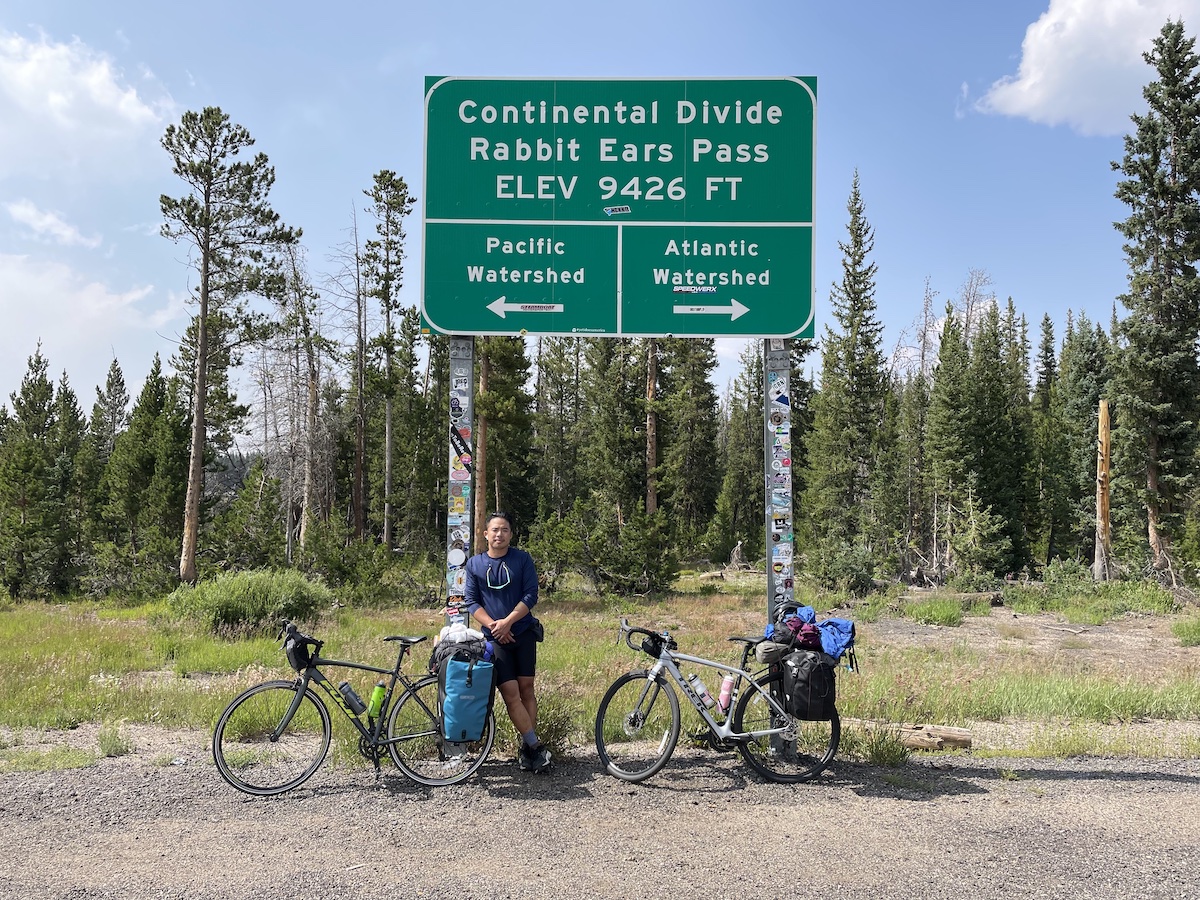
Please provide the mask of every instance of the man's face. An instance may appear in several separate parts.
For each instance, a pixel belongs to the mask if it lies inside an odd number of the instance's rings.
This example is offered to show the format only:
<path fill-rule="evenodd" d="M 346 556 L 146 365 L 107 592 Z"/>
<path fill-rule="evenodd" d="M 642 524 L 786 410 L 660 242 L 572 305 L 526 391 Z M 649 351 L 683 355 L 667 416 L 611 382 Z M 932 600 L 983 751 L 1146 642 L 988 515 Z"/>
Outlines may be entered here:
<path fill-rule="evenodd" d="M 503 554 L 509 547 L 512 536 L 512 530 L 507 520 L 498 517 L 493 519 L 487 524 L 486 535 L 489 550 L 497 554 Z"/>

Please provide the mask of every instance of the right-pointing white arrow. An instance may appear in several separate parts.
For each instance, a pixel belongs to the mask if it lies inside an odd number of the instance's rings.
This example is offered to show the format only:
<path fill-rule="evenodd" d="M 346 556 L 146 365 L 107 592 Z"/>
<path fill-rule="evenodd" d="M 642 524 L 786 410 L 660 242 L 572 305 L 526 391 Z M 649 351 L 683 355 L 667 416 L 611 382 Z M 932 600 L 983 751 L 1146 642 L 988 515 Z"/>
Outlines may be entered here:
<path fill-rule="evenodd" d="M 748 307 L 731 297 L 730 306 L 706 306 L 674 305 L 673 310 L 674 314 L 710 314 L 729 315 L 732 321 L 749 311 Z"/>
<path fill-rule="evenodd" d="M 506 302 L 506 296 L 502 296 L 486 306 L 488 309 L 502 318 L 506 317 L 506 312 L 546 312 L 561 313 L 564 309 L 564 304 L 550 304 Z"/>

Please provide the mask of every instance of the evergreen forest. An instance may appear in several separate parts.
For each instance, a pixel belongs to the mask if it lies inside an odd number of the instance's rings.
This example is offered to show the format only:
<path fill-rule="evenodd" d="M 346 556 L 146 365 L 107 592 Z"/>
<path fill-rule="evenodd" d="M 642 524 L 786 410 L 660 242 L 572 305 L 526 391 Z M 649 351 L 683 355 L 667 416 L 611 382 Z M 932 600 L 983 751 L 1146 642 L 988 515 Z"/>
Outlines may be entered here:
<path fill-rule="evenodd" d="M 446 554 L 450 373 L 447 337 L 423 332 L 418 309 L 400 299 L 406 276 L 406 229 L 417 202 L 402 175 L 381 169 L 364 189 L 332 273 L 312 275 L 300 227 L 281 222 L 269 199 L 276 172 L 245 129 L 212 107 L 183 115 L 161 138 L 180 188 L 161 198 L 162 231 L 191 261 L 193 323 L 170 358 L 112 364 L 95 397 L 80 397 L 63 371 L 34 346 L 23 380 L 0 409 L 0 580 L 11 598 L 155 597 L 228 571 L 293 569 L 364 599 L 436 598 Z M 868 200 L 856 175 L 838 229 L 841 270 L 823 303 L 817 340 L 790 342 L 796 572 L 829 589 L 860 594 L 894 581 L 981 586 L 1006 578 L 1039 578 L 1048 567 L 1094 569 L 1097 549 L 1097 439 L 1102 400 L 1111 414 L 1110 536 L 1099 577 L 1156 580 L 1179 588 L 1200 579 L 1200 280 L 1200 59 L 1181 22 L 1168 22 L 1145 56 L 1156 73 L 1114 163 L 1129 284 L 1105 323 L 1078 312 L 1057 323 L 994 293 L 986 270 L 970 269 L 956 295 L 945 300 L 927 286 L 900 347 L 885 346 L 878 295 Z M 747 342 L 737 378 L 722 392 L 712 382 L 718 359 L 711 339 L 475 338 L 475 439 L 486 441 L 474 488 L 489 509 L 507 509 L 552 591 L 561 577 L 577 574 L 605 593 L 644 594 L 665 590 L 680 570 L 720 567 L 733 557 L 760 568 L 764 558 L 763 342 Z"/>

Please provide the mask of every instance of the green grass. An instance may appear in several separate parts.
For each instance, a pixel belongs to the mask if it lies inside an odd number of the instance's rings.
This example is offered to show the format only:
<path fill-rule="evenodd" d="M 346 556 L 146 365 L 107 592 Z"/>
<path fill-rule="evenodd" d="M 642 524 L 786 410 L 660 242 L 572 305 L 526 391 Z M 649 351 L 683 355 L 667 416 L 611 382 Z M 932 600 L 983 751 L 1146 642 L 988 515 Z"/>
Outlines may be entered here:
<path fill-rule="evenodd" d="M 28 748 L 10 749 L 0 751 L 0 773 L 55 771 L 67 769 L 85 768 L 94 764 L 97 758 L 95 753 L 64 747 L 58 747 L 43 750 Z"/>
<path fill-rule="evenodd" d="M 916 601 L 906 604 L 904 611 L 907 616 L 922 624 L 938 625 L 948 627 L 956 627 L 961 625 L 963 620 L 963 611 L 962 604 L 952 598 L 932 598 L 924 600 Z"/>
<path fill-rule="evenodd" d="M 1182 619 L 1172 624 L 1172 632 L 1179 640 L 1182 646 L 1200 646 L 1200 616 L 1193 615 Z"/>
<path fill-rule="evenodd" d="M 124 734 L 119 723 L 107 722 L 98 731 L 98 742 L 100 755 L 107 758 L 127 755 L 133 751 L 133 745 L 129 738 Z"/>
<path fill-rule="evenodd" d="M 291 677 L 278 642 L 268 637 L 213 638 L 205 623 L 174 620 L 164 614 L 162 604 L 121 607 L 83 602 L 66 604 L 5 604 L 0 612 L 0 727 L 62 730 L 84 723 L 104 723 L 97 751 L 103 757 L 131 751 L 122 729 L 125 723 L 209 730 L 226 704 L 244 687 L 269 678 Z M 838 707 L 843 716 L 885 722 L 960 725 L 974 721 L 1024 721 L 1046 724 L 1026 751 L 1055 756 L 1102 750 L 1140 755 L 1162 753 L 1200 756 L 1200 740 L 1157 748 L 1115 738 L 1095 727 L 1151 719 L 1200 721 L 1200 680 L 1193 666 L 1150 670 L 1131 664 L 1123 670 L 1091 668 L 1076 653 L 1034 654 L 1025 633 L 1015 626 L 985 653 L 963 645 L 947 650 L 871 645 L 869 628 L 859 639 L 860 674 L 839 673 Z M 739 575 L 712 582 L 686 575 L 679 593 L 647 600 L 613 599 L 572 587 L 545 597 L 537 610 L 547 629 L 547 641 L 539 648 L 539 690 L 543 736 L 558 747 L 590 747 L 597 705 L 608 685 L 622 672 L 649 665 L 648 658 L 616 643 L 618 619 L 655 630 L 670 629 L 683 652 L 736 664 L 741 646 L 725 640 L 731 634 L 760 634 L 764 623 L 763 576 Z M 389 667 L 395 650 L 381 638 L 396 634 L 434 634 L 443 623 L 438 609 L 337 609 L 304 626 L 325 641 L 328 655 Z M 1056 588 L 1039 592 L 1043 609 L 1052 601 L 1060 610 L 1088 606 L 1116 615 L 1135 609 L 1145 613 L 1163 606 L 1158 589 L 1126 588 L 1109 596 L 1088 586 L 1086 594 L 1073 600 Z M 883 766 L 902 765 L 906 755 L 887 729 L 860 735 L 847 728 L 841 754 Z M 2 749 L 0 771 L 20 766 L 89 765 L 97 753 L 67 754 L 24 747 Z M 965 614 L 961 600 L 934 596 L 908 606 L 908 614 L 951 626 Z M 333 763 L 366 765 L 357 752 L 357 735 L 335 714 Z M 1172 629 L 1183 645 L 1200 644 L 1200 616 L 1181 616 Z M 896 614 L 897 593 L 836 614 L 862 621 L 858 610 Z M 847 598 L 804 593 L 800 596 L 825 616 Z M 500 753 L 516 749 L 515 739 L 502 709 L 498 711 Z M 349 677 L 361 696 L 368 696 L 374 679 L 330 669 L 331 678 Z M 406 670 L 425 670 L 429 642 L 420 645 Z M 700 724 L 697 715 L 684 703 L 684 732 Z M 719 674 L 696 669 L 712 691 L 719 685 Z"/>
<path fill-rule="evenodd" d="M 973 720 L 1033 719 L 1069 718 L 1076 721 L 1104 723 L 1152 719 L 1200 719 L 1200 686 L 1193 671 L 1175 670 L 1153 673 L 1133 668 L 1118 674 L 1090 670 L 1069 658 L 1042 659 L 1023 651 L 983 653 L 960 646 L 948 652 L 922 649 L 862 648 L 859 653 L 864 675 L 838 679 L 838 707 L 862 718 L 896 722 L 927 722 L 953 725 Z"/>

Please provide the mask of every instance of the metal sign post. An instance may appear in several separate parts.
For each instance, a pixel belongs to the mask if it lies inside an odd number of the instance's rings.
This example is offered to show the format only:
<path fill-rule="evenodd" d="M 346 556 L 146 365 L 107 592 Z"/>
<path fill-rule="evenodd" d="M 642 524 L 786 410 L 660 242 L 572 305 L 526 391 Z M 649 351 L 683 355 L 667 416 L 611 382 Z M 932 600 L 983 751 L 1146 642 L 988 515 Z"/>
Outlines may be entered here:
<path fill-rule="evenodd" d="M 471 554 L 472 534 L 473 428 L 474 368 L 474 339 L 470 337 L 451 337 L 449 344 L 449 462 L 447 530 L 446 539 L 447 557 L 446 580 L 448 595 L 447 614 L 450 621 L 465 622 L 467 617 L 461 607 L 466 581 L 466 563 Z"/>
<path fill-rule="evenodd" d="M 776 608 L 794 602 L 794 526 L 792 493 L 791 416 L 789 385 L 790 365 L 789 342 L 783 339 L 766 339 L 764 343 L 764 403 L 765 431 L 764 455 L 766 480 L 765 501 L 766 521 L 767 595 L 768 620 L 773 621 Z"/>

